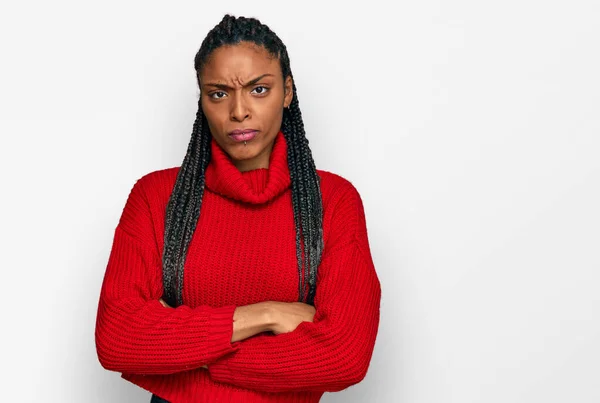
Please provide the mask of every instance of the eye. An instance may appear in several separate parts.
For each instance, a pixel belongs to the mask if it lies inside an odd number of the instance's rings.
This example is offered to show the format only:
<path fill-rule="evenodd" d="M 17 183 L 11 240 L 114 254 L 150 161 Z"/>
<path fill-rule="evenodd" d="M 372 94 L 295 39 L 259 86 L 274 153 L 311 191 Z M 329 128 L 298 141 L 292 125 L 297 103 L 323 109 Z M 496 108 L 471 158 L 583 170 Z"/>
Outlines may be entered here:
<path fill-rule="evenodd" d="M 256 94 L 261 95 L 265 94 L 269 89 L 267 87 L 263 86 L 256 86 L 253 91 L 255 91 L 259 89 L 263 89 L 259 92 L 255 92 Z"/>
<path fill-rule="evenodd" d="M 223 94 L 224 97 L 225 93 L 222 91 L 217 91 L 209 95 L 211 98 L 216 99 L 220 99 L 223 97 L 215 97 L 216 94 Z"/>

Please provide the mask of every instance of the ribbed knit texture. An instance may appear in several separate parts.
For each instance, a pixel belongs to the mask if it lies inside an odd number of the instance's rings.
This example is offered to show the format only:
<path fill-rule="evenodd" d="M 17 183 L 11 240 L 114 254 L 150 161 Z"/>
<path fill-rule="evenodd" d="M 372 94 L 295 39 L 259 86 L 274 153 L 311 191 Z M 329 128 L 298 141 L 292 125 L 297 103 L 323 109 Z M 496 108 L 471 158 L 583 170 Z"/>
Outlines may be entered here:
<path fill-rule="evenodd" d="M 319 170 L 324 210 L 323 223 L 325 250 L 318 270 L 314 322 L 301 322 L 293 332 L 276 335 L 268 331 L 232 344 L 233 314 L 236 307 L 263 301 L 298 301 L 298 276 L 294 222 L 285 137 L 279 132 L 270 157 L 269 167 L 240 172 L 213 139 L 211 160 L 206 172 L 206 186 L 199 220 L 190 245 L 184 272 L 183 305 L 174 309 L 163 306 L 159 301 L 163 294 L 161 261 L 164 239 L 165 209 L 175 183 L 178 167 L 151 172 L 138 179 L 132 188 L 117 226 L 101 290 L 97 315 L 95 339 L 99 361 L 104 368 L 122 373 L 123 378 L 173 403 L 228 402 L 318 402 L 325 391 L 339 391 L 359 382 L 367 375 L 379 325 L 381 289 L 370 251 L 363 205 L 357 189 L 347 180 L 330 172 Z"/>

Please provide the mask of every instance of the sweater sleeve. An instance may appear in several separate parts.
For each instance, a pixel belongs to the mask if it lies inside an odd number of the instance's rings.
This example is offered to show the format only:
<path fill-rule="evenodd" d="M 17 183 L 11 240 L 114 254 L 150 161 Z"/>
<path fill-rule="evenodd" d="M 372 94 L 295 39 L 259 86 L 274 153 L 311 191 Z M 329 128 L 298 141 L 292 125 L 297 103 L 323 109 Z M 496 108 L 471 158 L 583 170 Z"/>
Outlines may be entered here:
<path fill-rule="evenodd" d="M 269 392 L 302 391 L 339 391 L 359 382 L 366 376 L 374 348 L 379 325 L 381 290 L 380 283 L 370 254 L 362 202 L 356 190 L 352 186 L 336 210 L 331 235 L 317 273 L 317 284 L 314 302 L 316 312 L 312 322 L 301 322 L 294 331 L 283 334 L 262 333 L 242 341 L 242 345 L 239 350 L 208 365 L 209 374 L 213 380 L 245 388 Z"/>
<path fill-rule="evenodd" d="M 98 358 L 103 368 L 114 371 L 141 374 L 169 374 L 201 367 L 239 348 L 239 342 L 232 343 L 234 305 L 218 307 L 205 306 L 191 307 L 183 305 L 176 308 L 164 307 L 159 300 L 163 296 L 162 265 L 152 227 L 152 219 L 143 188 L 145 177 L 141 177 L 133 186 L 114 234 L 113 242 L 100 293 L 95 332 L 95 341 Z"/>

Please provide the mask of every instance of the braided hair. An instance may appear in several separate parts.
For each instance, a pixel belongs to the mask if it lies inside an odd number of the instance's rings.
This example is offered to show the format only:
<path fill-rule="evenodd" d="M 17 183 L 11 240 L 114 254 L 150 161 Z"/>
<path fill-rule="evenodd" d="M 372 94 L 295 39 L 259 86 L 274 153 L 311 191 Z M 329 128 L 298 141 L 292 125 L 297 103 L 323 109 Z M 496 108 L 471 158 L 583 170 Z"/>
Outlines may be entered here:
<path fill-rule="evenodd" d="M 313 305 L 316 286 L 316 273 L 323 252 L 322 205 L 320 182 L 306 135 L 286 47 L 276 34 L 255 18 L 237 17 L 226 14 L 221 21 L 208 33 L 195 57 L 194 66 L 198 75 L 211 53 L 222 45 L 233 45 L 245 40 L 264 47 L 270 54 L 279 59 L 284 81 L 288 75 L 292 78 L 294 96 L 288 108 L 284 108 L 281 128 L 287 144 L 287 153 L 292 192 L 292 203 L 296 234 L 299 301 Z M 182 296 L 184 273 L 184 264 L 190 242 L 199 218 L 205 184 L 205 171 L 211 159 L 211 134 L 199 98 L 198 108 L 188 149 L 180 168 L 166 210 L 163 257 L 163 273 L 164 299 L 172 308 L 183 304 Z M 308 292 L 306 296 L 303 278 L 308 281 Z"/>

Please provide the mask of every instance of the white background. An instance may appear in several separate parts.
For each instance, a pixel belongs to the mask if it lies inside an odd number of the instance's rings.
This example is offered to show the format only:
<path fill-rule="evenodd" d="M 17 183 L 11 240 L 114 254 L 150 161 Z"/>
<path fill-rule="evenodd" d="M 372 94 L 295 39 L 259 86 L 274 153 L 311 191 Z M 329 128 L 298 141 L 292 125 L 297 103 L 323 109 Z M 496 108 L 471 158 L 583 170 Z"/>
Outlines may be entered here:
<path fill-rule="evenodd" d="M 20 402 L 148 402 L 150 394 L 99 366 L 94 345 L 94 327 L 99 292 L 116 224 L 134 180 L 151 171 L 181 164 L 195 118 L 197 93 L 192 60 L 203 38 L 225 13 L 257 17 L 272 28 L 288 47 L 308 136 L 318 168 L 338 173 L 353 182 L 363 197 L 374 261 L 382 284 L 381 325 L 371 365 L 364 381 L 342 392 L 325 394 L 322 402 L 444 403 L 567 402 L 588 403 L 600 401 L 600 51 L 600 4 L 595 1 L 434 1 L 342 3 L 226 1 L 3 2 L 0 8 L 0 132 L 2 260 L 1 400 Z"/>

